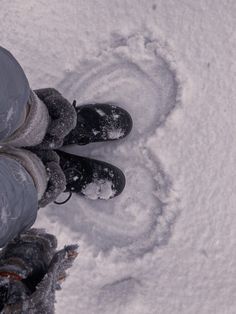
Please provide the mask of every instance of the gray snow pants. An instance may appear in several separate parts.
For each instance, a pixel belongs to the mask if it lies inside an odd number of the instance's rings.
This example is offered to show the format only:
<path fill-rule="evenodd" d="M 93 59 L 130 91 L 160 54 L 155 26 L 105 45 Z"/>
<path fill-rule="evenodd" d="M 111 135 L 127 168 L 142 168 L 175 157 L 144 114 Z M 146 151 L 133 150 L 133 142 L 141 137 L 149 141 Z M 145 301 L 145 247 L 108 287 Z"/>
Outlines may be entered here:
<path fill-rule="evenodd" d="M 65 189 L 65 177 L 59 165 L 59 160 L 53 151 L 50 152 L 53 158 L 49 159 L 46 166 L 36 154 L 24 147 L 39 147 L 44 143 L 43 149 L 56 148 L 54 143 L 59 143 L 58 138 L 55 142 L 49 143 L 45 141 L 48 130 L 57 134 L 55 123 L 50 117 L 47 105 L 30 89 L 28 81 L 22 68 L 13 56 L 5 48 L 0 47 L 0 247 L 4 246 L 6 243 L 16 237 L 22 231 L 31 227 L 36 218 L 38 208 L 47 205 L 49 199 L 55 198 Z M 52 184 L 47 191 L 50 178 L 49 174 L 53 170 L 59 173 L 56 191 L 56 195 L 52 190 Z M 67 135 L 72 128 L 75 127 L 76 119 L 75 112 L 71 122 L 71 127 L 61 134 L 61 137 Z M 56 91 L 49 88 L 49 95 L 51 92 L 54 96 L 64 98 Z"/>

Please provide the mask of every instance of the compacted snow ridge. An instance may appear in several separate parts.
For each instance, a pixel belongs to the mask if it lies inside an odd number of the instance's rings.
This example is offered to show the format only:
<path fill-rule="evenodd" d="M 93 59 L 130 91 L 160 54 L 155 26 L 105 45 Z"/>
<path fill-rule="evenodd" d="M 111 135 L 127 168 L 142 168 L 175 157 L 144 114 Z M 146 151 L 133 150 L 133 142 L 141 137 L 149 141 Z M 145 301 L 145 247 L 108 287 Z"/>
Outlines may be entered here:
<path fill-rule="evenodd" d="M 66 92 L 68 99 L 77 99 L 77 105 L 98 102 L 115 104 L 121 106 L 131 114 L 133 121 L 133 129 L 127 139 L 121 141 L 68 148 L 68 151 L 96 158 L 110 162 L 121 168 L 124 172 L 126 177 L 126 186 L 121 195 L 109 201 L 88 199 L 74 195 L 71 201 L 64 205 L 58 214 L 58 207 L 52 205 L 50 215 L 61 224 L 69 227 L 78 238 L 79 243 L 84 242 L 94 256 L 105 254 L 122 263 L 135 261 L 149 253 L 157 247 L 168 243 L 172 225 L 175 220 L 177 212 L 177 203 L 172 188 L 172 182 L 169 175 L 165 171 L 160 161 L 152 153 L 146 145 L 147 141 L 166 120 L 171 111 L 177 106 L 179 97 L 179 86 L 175 72 L 159 51 L 160 49 L 158 41 L 149 40 L 141 35 L 134 35 L 127 38 L 123 38 L 120 45 L 111 46 L 87 62 L 81 63 L 78 69 L 68 74 L 59 85 L 59 89 Z M 128 298 L 130 293 L 135 290 L 139 280 L 134 278 L 129 274 L 112 275 L 109 283 L 97 291 L 99 298 L 109 298 L 112 305 L 121 292 L 123 297 Z M 98 184 L 88 186 L 84 192 L 90 196 L 96 194 Z M 103 190 L 107 193 L 108 189 Z"/>
<path fill-rule="evenodd" d="M 166 119 L 168 115 L 176 106 L 178 94 L 178 85 L 175 73 L 167 62 L 158 52 L 159 47 L 158 42 L 149 40 L 140 35 L 134 35 L 128 38 L 123 38 L 120 47 L 117 42 L 115 46 L 109 47 L 98 56 L 88 62 L 81 64 L 77 71 L 70 73 L 60 84 L 60 90 L 66 90 L 69 99 L 77 99 L 77 106 L 96 102 L 118 104 L 131 114 L 133 121 L 133 129 L 129 137 L 121 142 L 97 145 L 83 148 L 83 154 L 91 156 L 96 155 L 100 158 L 118 165 L 124 172 L 126 177 L 126 188 L 120 196 L 112 200 L 95 202 L 78 197 L 72 200 L 79 205 L 73 207 L 73 221 L 68 222 L 73 230 L 82 235 L 93 248 L 95 252 L 110 250 L 114 247 L 119 247 L 123 257 L 128 257 L 132 259 L 144 254 L 154 247 L 167 242 L 171 226 L 173 222 L 177 208 L 169 209 L 168 205 L 172 183 L 158 159 L 153 156 L 145 144 L 147 140 Z M 94 191 L 95 184 L 86 189 L 86 193 Z M 65 217 L 61 217 L 64 222 Z"/>

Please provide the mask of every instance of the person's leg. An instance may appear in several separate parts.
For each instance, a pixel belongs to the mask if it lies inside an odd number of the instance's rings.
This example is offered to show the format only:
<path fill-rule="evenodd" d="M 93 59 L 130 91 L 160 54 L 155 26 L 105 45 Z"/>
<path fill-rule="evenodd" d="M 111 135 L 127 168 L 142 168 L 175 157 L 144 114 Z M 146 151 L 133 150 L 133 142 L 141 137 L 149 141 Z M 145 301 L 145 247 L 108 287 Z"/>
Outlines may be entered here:
<path fill-rule="evenodd" d="M 36 99 L 36 95 L 31 92 L 27 78 L 23 70 L 17 61 L 10 52 L 0 46 L 0 67 L 1 71 L 0 80 L 0 143 L 18 146 L 36 145 L 41 142 L 44 137 L 45 136 L 49 121 L 49 115 L 46 106 L 38 99 Z"/>
<path fill-rule="evenodd" d="M 66 188 L 66 179 L 64 173 L 61 168 L 59 164 L 59 157 L 54 151 L 50 150 L 23 149 L 9 147 L 5 147 L 0 149 L 0 156 L 4 156 L 9 157 L 15 160 L 21 164 L 28 172 L 32 178 L 37 190 L 38 200 L 38 208 L 44 207 L 55 200 Z"/>
<path fill-rule="evenodd" d="M 13 134 L 17 129 L 24 121 L 26 115 L 27 103 L 30 94 L 30 90 L 28 81 L 25 75 L 23 70 L 19 64 L 9 51 L 1 47 L 0 48 L 0 67 L 1 71 L 0 80 L 0 141 L 2 141 Z"/>
<path fill-rule="evenodd" d="M 12 55 L 4 49 L 0 47 L 0 64 L 2 72 L 0 79 L 0 144 L 17 147 L 22 147 L 35 148 L 38 150 L 49 150 L 59 148 L 63 145 L 65 137 L 70 133 L 72 129 L 76 128 L 76 132 L 72 134 L 73 143 L 78 134 L 78 143 L 84 144 L 88 142 L 99 141 L 112 140 L 124 137 L 130 132 L 132 125 L 132 121 L 129 115 L 123 110 L 117 107 L 108 105 L 93 105 L 83 106 L 83 110 L 77 109 L 66 100 L 59 92 L 52 88 L 31 91 L 26 77 L 21 67 Z M 49 163 L 47 174 L 49 178 L 49 183 L 46 191 L 41 199 L 40 206 L 45 206 L 63 191 L 63 186 L 65 178 L 58 162 L 54 163 Z M 110 195 L 118 195 L 123 188 L 124 184 L 123 176 L 118 175 L 117 179 L 118 185 L 114 186 L 112 190 L 117 192 Z M 83 123 L 77 123 L 77 119 L 82 118 Z M 115 123 L 119 128 L 118 134 L 116 126 L 114 130 Z M 123 178 L 119 184 L 118 177 Z M 66 144 L 70 144 L 68 137 Z M 104 198 L 101 194 L 97 198 Z M 34 179 L 34 174 L 31 169 L 32 174 Z M 99 190 L 102 190 L 99 184 Z M 122 189 L 118 188 L 122 185 Z"/>
<path fill-rule="evenodd" d="M 38 195 L 36 187 L 31 176 L 19 162 L 6 155 L 0 155 L 0 247 L 2 247 L 24 230 L 31 227 L 36 218 L 38 207 Z"/>
<path fill-rule="evenodd" d="M 14 239 L 20 232 L 31 227 L 36 219 L 37 211 L 39 207 L 43 207 L 55 200 L 61 192 L 65 191 L 66 185 L 66 179 L 64 174 L 59 165 L 59 157 L 55 152 L 47 150 L 33 153 L 28 150 L 9 147 L 0 148 L 0 248 L 10 240 Z"/>
<path fill-rule="evenodd" d="M 63 144 L 64 139 L 76 125 L 76 113 L 74 107 L 56 90 L 52 88 L 43 89 L 34 91 L 30 90 L 30 96 L 28 100 L 28 111 L 24 123 L 9 137 L 3 143 L 9 145 L 16 147 L 34 147 L 38 149 L 53 149 L 60 148 Z"/>
<path fill-rule="evenodd" d="M 31 152 L 33 152 L 41 160 L 45 167 L 47 172 L 47 185 L 46 189 L 44 193 L 39 201 L 39 207 L 44 207 L 50 203 L 56 200 L 59 195 L 66 189 L 66 178 L 64 173 L 60 166 L 60 159 L 57 153 L 52 150 L 39 150 L 34 148 L 30 148 Z"/>
<path fill-rule="evenodd" d="M 75 100 L 72 105 L 56 90 L 52 88 L 45 88 L 43 89 L 35 90 L 35 92 L 40 99 L 46 104 L 51 120 L 45 138 L 38 148 L 45 149 L 49 147 L 55 149 L 64 146 L 73 144 L 84 145 L 89 143 L 111 141 L 122 139 L 130 133 L 133 125 L 132 119 L 129 113 L 119 106 L 112 104 L 98 104 L 100 103 L 81 105 L 77 106 Z"/>
<path fill-rule="evenodd" d="M 38 145 L 42 143 L 41 148 L 46 149 L 58 148 L 62 145 L 64 137 L 76 126 L 76 113 L 74 108 L 60 93 L 53 89 L 40 90 L 35 92 L 31 90 L 25 74 L 23 70 L 17 61 L 10 52 L 0 46 L 0 67 L 1 71 L 0 80 L 0 145 L 10 145 L 16 147 L 30 147 Z M 39 97 L 35 94 L 38 93 Z"/>
<path fill-rule="evenodd" d="M 0 66 L 1 70 L 0 81 L 0 145 L 5 144 L 17 147 L 28 147 L 37 146 L 41 149 L 57 149 L 64 145 L 73 144 L 86 144 L 92 142 L 112 140 L 123 138 L 128 135 L 132 127 L 132 120 L 128 112 L 118 106 L 106 104 L 94 104 L 75 107 L 56 90 L 52 88 L 48 88 L 32 91 L 29 86 L 25 73 L 15 58 L 4 48 L 0 47 Z"/>
<path fill-rule="evenodd" d="M 32 179 L 35 187 L 37 191 L 37 198 L 39 202 L 46 190 L 48 179 L 46 168 L 42 161 L 36 155 L 29 151 L 25 149 L 22 149 L 10 147 L 2 147 L 0 150 L 0 157 L 3 158 L 3 157 L 10 158 L 14 160 L 21 166 L 25 169 Z"/>
<path fill-rule="evenodd" d="M 27 106 L 26 104 L 27 110 L 26 115 L 24 121 L 17 129 L 14 133 L 6 138 L 2 143 L 4 145 L 10 145 L 16 147 L 23 147 L 34 146 L 40 144 L 43 140 L 46 134 L 50 121 L 50 117 L 46 106 L 37 96 L 31 89 L 30 91 L 30 95 L 27 101 Z"/>

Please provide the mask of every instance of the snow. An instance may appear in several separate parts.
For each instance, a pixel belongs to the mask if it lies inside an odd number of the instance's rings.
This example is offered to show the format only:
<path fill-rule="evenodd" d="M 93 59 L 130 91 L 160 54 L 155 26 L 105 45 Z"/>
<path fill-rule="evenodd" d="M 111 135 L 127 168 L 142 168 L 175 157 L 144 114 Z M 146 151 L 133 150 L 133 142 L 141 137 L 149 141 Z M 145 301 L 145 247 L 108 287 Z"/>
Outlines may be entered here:
<path fill-rule="evenodd" d="M 111 131 L 110 129 L 107 135 L 109 140 L 110 139 L 118 139 L 123 137 L 124 135 L 124 130 L 120 129 L 111 129 Z"/>
<path fill-rule="evenodd" d="M 235 55 L 236 50 L 235 23 L 236 5 L 234 1 L 184 0 L 177 1 L 169 0 L 106 0 L 102 1 L 86 0 L 50 1 L 14 0 L 11 5 L 5 0 L 1 4 L 0 20 L 1 30 L 1 44 L 12 52 L 22 65 L 33 88 L 52 86 L 57 88 L 71 100 L 76 99 L 79 104 L 95 101 L 111 102 L 122 106 L 130 112 L 134 122 L 134 127 L 129 137 L 117 143 L 100 144 L 68 148 L 68 150 L 114 163 L 124 171 L 127 178 L 127 185 L 123 193 L 114 200 L 106 201 L 94 201 L 75 196 L 63 206 L 50 206 L 39 212 L 36 226 L 43 227 L 57 236 L 61 247 L 65 244 L 77 242 L 80 246 L 79 255 L 61 291 L 57 293 L 56 313 L 109 314 L 140 314 L 179 313 L 184 314 L 235 313 L 236 240 L 235 189 L 236 134 Z"/>
<path fill-rule="evenodd" d="M 84 187 L 81 192 L 86 197 L 93 200 L 97 200 L 99 198 L 105 200 L 107 200 L 115 195 L 116 191 L 112 188 L 112 182 L 107 180 L 102 180 L 96 179 L 98 180 L 95 180 Z"/>
<path fill-rule="evenodd" d="M 104 111 L 100 109 L 96 109 L 96 112 L 101 116 L 105 116 L 105 115 Z"/>
<path fill-rule="evenodd" d="M 6 227 L 9 214 L 9 207 L 7 202 L 6 199 L 5 195 L 1 193 L 0 196 L 0 201 L 1 217 L 1 228 L 2 228 Z"/>
<path fill-rule="evenodd" d="M 13 106 L 12 108 L 11 106 L 7 114 L 6 120 L 8 123 L 11 118 L 14 112 Z"/>

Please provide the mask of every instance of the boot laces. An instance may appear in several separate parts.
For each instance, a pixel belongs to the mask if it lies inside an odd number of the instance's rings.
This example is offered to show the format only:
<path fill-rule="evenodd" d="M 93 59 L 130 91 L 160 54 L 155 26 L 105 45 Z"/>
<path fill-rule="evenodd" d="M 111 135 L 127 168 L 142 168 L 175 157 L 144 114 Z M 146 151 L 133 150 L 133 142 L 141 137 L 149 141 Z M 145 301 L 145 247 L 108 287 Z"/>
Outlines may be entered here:
<path fill-rule="evenodd" d="M 54 203 L 58 205 L 62 205 L 68 202 L 70 199 L 72 195 L 72 191 L 69 191 L 69 195 L 64 201 L 60 202 L 54 201 Z"/>

